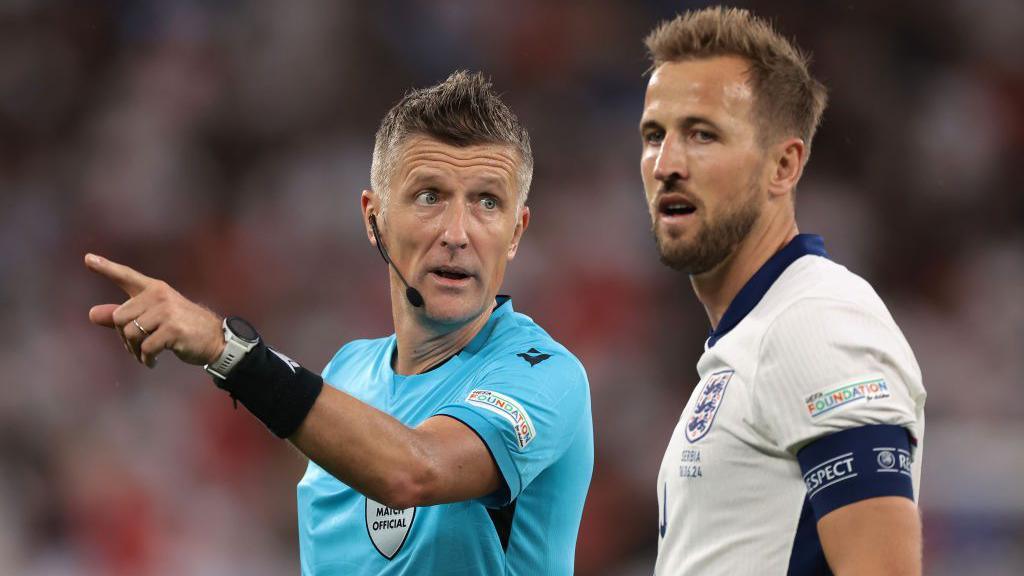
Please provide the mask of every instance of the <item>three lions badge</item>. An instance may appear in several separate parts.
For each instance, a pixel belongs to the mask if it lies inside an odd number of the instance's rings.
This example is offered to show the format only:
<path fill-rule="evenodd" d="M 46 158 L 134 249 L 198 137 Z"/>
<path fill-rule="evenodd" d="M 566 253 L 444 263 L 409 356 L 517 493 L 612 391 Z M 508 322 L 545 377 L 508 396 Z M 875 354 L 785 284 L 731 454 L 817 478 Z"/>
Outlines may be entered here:
<path fill-rule="evenodd" d="M 726 391 L 728 385 L 734 373 L 734 370 L 727 370 L 713 373 L 705 383 L 695 403 L 692 415 L 686 424 L 685 435 L 689 442 L 693 443 L 701 439 L 709 432 Z"/>

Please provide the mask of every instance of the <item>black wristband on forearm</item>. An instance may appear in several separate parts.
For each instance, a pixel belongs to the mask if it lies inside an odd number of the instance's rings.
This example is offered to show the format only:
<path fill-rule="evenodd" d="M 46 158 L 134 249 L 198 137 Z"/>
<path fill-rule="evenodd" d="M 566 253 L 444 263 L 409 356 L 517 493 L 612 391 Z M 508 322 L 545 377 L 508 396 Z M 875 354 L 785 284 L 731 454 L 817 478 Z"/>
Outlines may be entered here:
<path fill-rule="evenodd" d="M 231 370 L 226 381 L 214 376 L 214 381 L 218 387 L 227 391 L 231 397 L 241 403 L 276 435 L 281 438 L 287 438 L 296 431 L 311 409 L 323 386 L 322 378 L 274 351 L 261 342 L 255 347 Z"/>

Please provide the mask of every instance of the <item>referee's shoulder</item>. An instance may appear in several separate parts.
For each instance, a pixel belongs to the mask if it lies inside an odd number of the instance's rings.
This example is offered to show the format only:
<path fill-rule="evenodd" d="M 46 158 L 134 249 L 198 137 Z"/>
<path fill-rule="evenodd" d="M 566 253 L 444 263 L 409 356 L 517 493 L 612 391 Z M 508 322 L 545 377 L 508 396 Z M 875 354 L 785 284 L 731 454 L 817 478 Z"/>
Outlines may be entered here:
<path fill-rule="evenodd" d="M 581 361 L 566 347 L 556 340 L 528 316 L 517 313 L 506 319 L 502 326 L 497 326 L 495 336 L 488 344 L 488 354 L 492 359 L 491 364 L 493 368 L 521 373 L 525 375 L 541 377 L 556 373 L 584 386 L 589 385 L 585 369 Z"/>
<path fill-rule="evenodd" d="M 362 339 L 357 339 L 346 342 L 335 353 L 325 367 L 325 371 L 331 370 L 332 368 L 351 361 L 356 360 L 368 361 L 372 362 L 386 350 L 390 345 L 394 337 L 380 337 L 382 338 Z"/>

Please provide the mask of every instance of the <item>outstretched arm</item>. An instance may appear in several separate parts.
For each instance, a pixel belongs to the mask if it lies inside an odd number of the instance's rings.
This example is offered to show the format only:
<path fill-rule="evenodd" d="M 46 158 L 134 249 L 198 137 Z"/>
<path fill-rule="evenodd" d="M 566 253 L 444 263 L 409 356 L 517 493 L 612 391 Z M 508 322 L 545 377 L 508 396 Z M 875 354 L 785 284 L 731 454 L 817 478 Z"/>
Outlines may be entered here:
<path fill-rule="evenodd" d="M 486 446 L 473 430 L 456 419 L 436 415 L 415 428 L 408 427 L 389 415 L 329 386 L 324 386 L 298 428 L 288 439 L 308 457 L 337 478 L 378 502 L 397 509 L 479 498 L 497 491 L 502 484 L 499 470 Z M 89 312 L 90 322 L 116 330 L 130 354 L 150 368 L 163 350 L 171 350 L 182 361 L 199 366 L 217 361 L 225 346 L 221 318 L 210 310 L 185 298 L 165 282 L 146 276 L 124 265 L 90 254 L 84 259 L 88 268 L 117 284 L 130 297 L 123 304 L 104 304 L 92 307 Z"/>
<path fill-rule="evenodd" d="M 485 444 L 472 430 L 460 421 L 444 416 L 431 417 L 416 428 L 410 428 L 388 415 L 330 386 L 325 386 L 309 414 L 297 431 L 289 439 L 296 447 L 324 469 L 362 493 L 386 505 L 399 509 L 479 498 L 495 491 L 502 485 L 499 471 Z"/>

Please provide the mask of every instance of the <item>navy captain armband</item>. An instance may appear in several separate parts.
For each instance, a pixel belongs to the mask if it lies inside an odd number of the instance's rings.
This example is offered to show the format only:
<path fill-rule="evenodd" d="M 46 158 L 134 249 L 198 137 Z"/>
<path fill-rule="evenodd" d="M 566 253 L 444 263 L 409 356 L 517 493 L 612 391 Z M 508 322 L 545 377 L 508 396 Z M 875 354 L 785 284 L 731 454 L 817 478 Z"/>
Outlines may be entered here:
<path fill-rule="evenodd" d="M 833 510 L 858 501 L 881 496 L 901 496 L 913 500 L 911 435 L 904 427 L 892 425 L 866 425 L 861 427 L 839 431 L 814 441 L 800 450 L 797 455 L 801 467 L 809 501 L 818 520 Z"/>
<path fill-rule="evenodd" d="M 322 377 L 305 369 L 297 363 L 268 347 L 260 340 L 231 371 L 226 379 L 214 378 L 215 385 L 229 393 L 234 400 L 240 402 L 278 437 L 287 438 L 297 430 L 311 409 L 323 386 Z"/>

